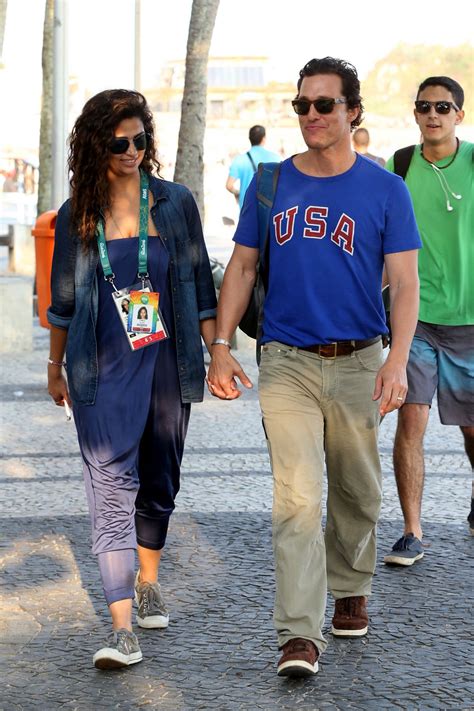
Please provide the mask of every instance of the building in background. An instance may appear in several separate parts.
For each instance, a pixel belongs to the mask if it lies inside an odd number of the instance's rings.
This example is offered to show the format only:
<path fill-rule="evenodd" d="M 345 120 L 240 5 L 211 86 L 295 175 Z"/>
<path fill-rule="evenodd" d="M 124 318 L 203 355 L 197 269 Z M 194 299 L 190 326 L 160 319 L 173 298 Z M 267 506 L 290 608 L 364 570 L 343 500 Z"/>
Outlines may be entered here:
<path fill-rule="evenodd" d="M 212 127 L 229 125 L 238 126 L 246 126 L 261 122 L 264 115 L 266 125 L 291 125 L 293 117 L 291 102 L 295 92 L 294 83 L 278 83 L 272 78 L 270 61 L 267 57 L 257 56 L 209 57 L 208 66 L 207 127 Z M 160 113 L 169 112 L 179 114 L 184 83 L 185 69 L 185 60 L 168 61 L 162 69 L 158 86 L 144 90 L 154 111 Z"/>

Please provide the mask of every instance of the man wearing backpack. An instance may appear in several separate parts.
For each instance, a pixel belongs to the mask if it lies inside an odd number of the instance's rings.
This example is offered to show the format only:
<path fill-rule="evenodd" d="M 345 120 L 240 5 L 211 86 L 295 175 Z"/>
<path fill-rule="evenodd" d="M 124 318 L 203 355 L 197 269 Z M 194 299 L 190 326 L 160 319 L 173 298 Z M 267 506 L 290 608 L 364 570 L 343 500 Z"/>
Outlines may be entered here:
<path fill-rule="evenodd" d="M 265 148 L 266 134 L 265 128 L 260 125 L 255 125 L 250 128 L 249 133 L 249 139 L 251 144 L 251 148 L 248 152 L 238 155 L 234 159 L 231 164 L 225 188 L 235 196 L 239 203 L 239 209 L 242 209 L 244 199 L 246 191 L 257 169 L 258 164 L 267 162 L 280 161 L 281 157 Z"/>
<path fill-rule="evenodd" d="M 356 69 L 345 61 L 328 57 L 309 61 L 300 72 L 297 97 L 292 103 L 308 150 L 280 163 L 278 185 L 269 199 L 255 179 L 250 184 L 234 239 L 236 244 L 224 278 L 208 380 L 210 393 L 229 400 L 240 396 L 236 377 L 248 388 L 252 384 L 230 352 L 230 339 L 248 304 L 255 280 L 258 255 L 268 264 L 259 383 L 259 395 L 274 480 L 272 522 L 276 580 L 274 619 L 281 653 L 277 671 L 280 676 L 309 676 L 318 672 L 318 657 L 327 645 L 322 632 L 328 586 L 335 600 L 332 635 L 348 637 L 362 637 L 368 630 L 367 602 L 376 560 L 376 526 L 381 504 L 381 471 L 377 443 L 380 416 L 402 406 L 407 391 L 405 366 L 417 318 L 418 293 L 417 256 L 420 241 L 408 192 L 402 180 L 351 150 L 351 130 L 361 122 L 363 109 Z M 384 262 L 391 281 L 392 350 L 383 364 L 381 335 L 387 331 L 381 295 L 382 270 Z M 266 209 L 269 220 L 268 259 L 259 245 L 259 222 Z M 328 478 L 327 523 L 322 533 L 322 484 L 325 465 Z"/>
<path fill-rule="evenodd" d="M 422 136 L 422 145 L 411 146 L 396 152 L 385 167 L 404 177 L 412 198 L 416 217 L 423 244 L 419 259 L 420 297 L 419 319 L 411 349 L 407 368 L 408 394 L 399 414 L 394 446 L 394 469 L 405 526 L 403 535 L 384 559 L 386 564 L 410 566 L 423 557 L 421 511 L 424 471 L 423 442 L 433 396 L 437 389 L 438 409 L 442 424 L 460 426 L 470 464 L 474 466 L 474 195 L 473 187 L 474 145 L 456 138 L 456 129 L 463 119 L 464 92 L 461 86 L 448 76 L 433 76 L 420 83 L 415 103 L 414 115 Z M 474 485 L 468 519 L 471 531 L 474 535 Z"/>

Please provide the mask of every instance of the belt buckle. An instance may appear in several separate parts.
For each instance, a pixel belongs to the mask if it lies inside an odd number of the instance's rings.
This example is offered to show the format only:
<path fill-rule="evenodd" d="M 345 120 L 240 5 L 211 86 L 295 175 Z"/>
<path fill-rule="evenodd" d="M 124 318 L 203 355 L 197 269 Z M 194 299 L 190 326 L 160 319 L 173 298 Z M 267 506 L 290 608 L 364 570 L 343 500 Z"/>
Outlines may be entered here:
<path fill-rule="evenodd" d="M 319 354 L 321 358 L 328 359 L 336 359 L 337 355 L 337 349 L 338 343 L 336 342 L 332 342 L 334 343 L 326 344 L 320 347 L 320 352 Z M 321 352 L 321 348 L 326 348 L 331 346 L 334 348 L 334 354 L 332 355 L 323 355 Z"/>

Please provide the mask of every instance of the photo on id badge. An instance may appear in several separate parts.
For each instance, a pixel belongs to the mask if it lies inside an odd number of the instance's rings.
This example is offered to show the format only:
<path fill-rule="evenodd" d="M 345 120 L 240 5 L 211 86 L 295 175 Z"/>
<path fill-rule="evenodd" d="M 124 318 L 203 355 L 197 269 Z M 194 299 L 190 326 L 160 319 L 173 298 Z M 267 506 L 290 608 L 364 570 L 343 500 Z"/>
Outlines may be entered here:
<path fill-rule="evenodd" d="M 150 333 L 152 329 L 152 325 L 151 310 L 144 306 L 133 309 L 133 314 L 131 328 L 130 330 L 136 333 L 138 332 L 143 333 Z"/>
<path fill-rule="evenodd" d="M 156 329 L 158 313 L 158 304 L 159 296 L 157 292 L 148 292 L 131 290 L 129 295 L 130 299 L 128 310 L 128 332 L 144 334 L 154 333 Z"/>

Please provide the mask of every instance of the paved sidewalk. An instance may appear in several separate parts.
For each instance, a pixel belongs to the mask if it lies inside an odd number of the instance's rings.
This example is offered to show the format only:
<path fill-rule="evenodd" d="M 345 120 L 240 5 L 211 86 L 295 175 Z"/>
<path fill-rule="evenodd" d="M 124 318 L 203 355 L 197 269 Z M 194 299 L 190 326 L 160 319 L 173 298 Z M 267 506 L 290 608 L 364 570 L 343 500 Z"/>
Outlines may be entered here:
<path fill-rule="evenodd" d="M 162 568 L 162 586 L 171 611 L 170 627 L 165 631 L 138 631 L 145 661 L 125 671 L 100 673 L 91 666 L 92 655 L 109 629 L 96 561 L 90 552 L 90 532 L 74 425 L 65 422 L 64 411 L 51 404 L 45 389 L 47 333 L 36 325 L 34 353 L 2 357 L 0 510 L 1 514 L 0 558 L 2 581 L 0 605 L 1 709 L 138 709 L 188 710 L 393 709 L 474 709 L 473 624 L 474 537 L 469 536 L 466 518 L 470 496 L 471 474 L 458 428 L 441 427 L 433 411 L 427 438 L 427 477 L 423 515 L 428 546 L 424 559 L 411 570 L 387 569 L 380 560 L 401 533 L 401 518 L 393 480 L 391 456 L 395 417 L 390 415 L 382 425 L 381 443 L 385 495 L 379 533 L 379 556 L 370 607 L 371 623 L 369 636 L 361 640 L 334 640 L 331 635 L 316 678 L 304 681 L 280 680 L 274 672 L 278 656 L 271 620 L 274 587 L 270 531 L 271 479 L 255 391 L 246 394 L 237 402 L 225 403 L 209 398 L 193 409 L 183 468 L 183 479 Z M 237 353 L 256 382 L 253 350 L 245 347 Z"/>

